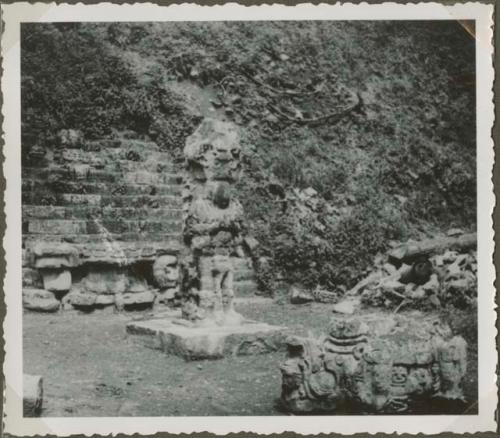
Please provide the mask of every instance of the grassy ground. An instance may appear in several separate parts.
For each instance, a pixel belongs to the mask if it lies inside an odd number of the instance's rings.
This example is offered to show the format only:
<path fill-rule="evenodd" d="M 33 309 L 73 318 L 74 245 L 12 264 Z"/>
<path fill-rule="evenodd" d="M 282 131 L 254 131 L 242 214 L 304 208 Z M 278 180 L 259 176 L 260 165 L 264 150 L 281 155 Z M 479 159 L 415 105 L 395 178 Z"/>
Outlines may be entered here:
<path fill-rule="evenodd" d="M 107 314 L 99 313 L 87 315 L 68 313 L 49 315 L 26 312 L 23 319 L 24 347 L 24 373 L 43 375 L 44 381 L 44 403 L 43 416 L 213 416 L 236 415 L 283 415 L 277 404 L 281 384 L 279 366 L 284 357 L 283 353 L 241 357 L 228 357 L 220 360 L 191 362 L 144 347 L 125 333 L 125 324 L 134 318 L 143 317 L 143 314 Z M 331 315 L 330 307 L 323 304 L 296 306 L 288 304 L 247 303 L 239 305 L 239 310 L 247 317 L 270 323 L 288 326 L 296 333 L 305 335 L 309 332 L 316 336 L 324 332 Z M 467 329 L 470 315 L 455 316 L 454 329 L 466 338 L 470 345 L 469 368 L 464 387 L 469 401 L 476 400 L 477 374 L 477 342 L 474 330 Z M 471 413 L 476 407 L 471 403 Z"/>

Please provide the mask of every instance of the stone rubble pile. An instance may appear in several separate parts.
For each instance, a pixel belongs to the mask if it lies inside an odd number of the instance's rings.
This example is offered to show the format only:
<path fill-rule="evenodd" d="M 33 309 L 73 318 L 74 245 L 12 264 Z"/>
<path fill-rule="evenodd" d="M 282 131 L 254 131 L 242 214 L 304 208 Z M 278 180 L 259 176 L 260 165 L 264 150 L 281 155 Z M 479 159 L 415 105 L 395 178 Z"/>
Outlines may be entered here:
<path fill-rule="evenodd" d="M 360 294 L 361 302 L 367 305 L 391 308 L 402 306 L 423 309 L 437 308 L 450 304 L 460 308 L 474 306 L 477 300 L 477 252 L 473 250 L 463 253 L 453 250 L 447 250 L 428 258 L 424 257 L 416 261 L 411 265 L 404 263 L 398 269 L 391 263 L 381 264 L 370 276 L 371 280 L 356 292 Z"/>

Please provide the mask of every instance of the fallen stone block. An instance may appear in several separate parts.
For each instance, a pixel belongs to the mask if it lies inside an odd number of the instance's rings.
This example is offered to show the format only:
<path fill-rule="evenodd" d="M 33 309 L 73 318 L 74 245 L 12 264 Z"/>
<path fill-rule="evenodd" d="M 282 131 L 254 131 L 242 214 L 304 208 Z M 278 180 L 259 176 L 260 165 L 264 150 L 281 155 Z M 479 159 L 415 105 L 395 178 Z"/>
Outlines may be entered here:
<path fill-rule="evenodd" d="M 307 303 L 312 302 L 314 301 L 314 297 L 309 293 L 298 288 L 292 286 L 290 290 L 290 302 L 293 304 L 303 304 Z"/>
<path fill-rule="evenodd" d="M 127 290 L 129 283 L 129 279 L 124 269 L 110 265 L 101 265 L 90 265 L 88 272 L 83 281 L 83 286 L 85 290 L 99 294 L 118 294 L 123 293 Z"/>
<path fill-rule="evenodd" d="M 153 303 L 155 299 L 155 294 L 151 291 L 143 291 L 145 292 L 131 293 L 125 293 L 122 295 L 123 301 L 123 306 L 128 306 L 140 304 L 146 304 Z"/>
<path fill-rule="evenodd" d="M 97 295 L 97 296 L 95 300 L 95 305 L 98 306 L 106 306 L 115 304 L 115 296 L 113 295 L 106 294 Z"/>
<path fill-rule="evenodd" d="M 40 270 L 43 281 L 44 289 L 55 292 L 62 292 L 69 291 L 71 287 L 72 282 L 72 278 L 71 273 L 68 269 L 42 269 Z"/>
<path fill-rule="evenodd" d="M 71 291 L 67 296 L 67 302 L 76 307 L 81 307 L 86 308 L 94 306 L 97 298 L 97 295 L 93 293 L 88 293 L 81 291 Z"/>
<path fill-rule="evenodd" d="M 42 289 L 23 289 L 23 307 L 29 310 L 43 312 L 57 312 L 60 307 L 60 303 L 55 297 L 53 293 Z"/>
<path fill-rule="evenodd" d="M 39 272 L 35 269 L 29 268 L 24 268 L 23 266 L 22 271 L 23 287 L 27 287 L 39 289 L 43 288 L 43 282 Z"/>

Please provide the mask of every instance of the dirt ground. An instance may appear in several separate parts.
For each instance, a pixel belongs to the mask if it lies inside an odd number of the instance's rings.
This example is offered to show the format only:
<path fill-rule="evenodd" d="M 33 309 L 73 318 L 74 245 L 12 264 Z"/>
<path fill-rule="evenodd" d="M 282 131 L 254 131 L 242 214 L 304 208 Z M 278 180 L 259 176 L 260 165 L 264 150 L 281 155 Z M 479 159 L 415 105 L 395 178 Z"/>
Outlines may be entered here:
<path fill-rule="evenodd" d="M 282 352 L 255 356 L 229 357 L 220 360 L 189 362 L 143 346 L 125 332 L 125 323 L 131 320 L 145 317 L 144 313 L 118 314 L 102 311 L 87 315 L 74 313 L 50 314 L 25 313 L 23 317 L 24 351 L 24 373 L 43 375 L 44 381 L 44 405 L 42 416 L 51 417 L 118 416 L 214 416 L 237 415 L 285 415 L 279 410 L 280 382 L 279 365 L 285 356 Z M 239 303 L 239 311 L 249 318 L 289 327 L 297 334 L 310 334 L 317 336 L 324 333 L 332 313 L 329 305 L 315 303 L 300 306 L 266 301 Z M 474 340 L 475 334 L 461 332 L 469 343 L 469 368 L 464 387 L 469 406 L 467 413 L 474 413 L 477 383 L 477 344 Z M 456 319 L 462 327 L 471 327 L 463 318 L 456 314 Z M 455 330 L 462 331 L 458 325 Z"/>

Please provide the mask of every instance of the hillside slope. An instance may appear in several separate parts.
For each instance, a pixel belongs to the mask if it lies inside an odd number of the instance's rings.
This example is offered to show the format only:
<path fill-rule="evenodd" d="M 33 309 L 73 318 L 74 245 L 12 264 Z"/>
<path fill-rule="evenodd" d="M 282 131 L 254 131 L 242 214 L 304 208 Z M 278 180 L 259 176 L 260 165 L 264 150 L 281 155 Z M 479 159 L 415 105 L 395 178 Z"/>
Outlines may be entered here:
<path fill-rule="evenodd" d="M 474 231 L 476 222 L 475 131 L 475 97 L 474 40 L 457 22 L 317 22 L 140 23 L 114 24 L 25 24 L 22 30 L 22 94 L 23 160 L 34 145 L 52 148 L 59 129 L 80 129 L 88 139 L 126 135 L 132 138 L 154 141 L 180 161 L 184 140 L 205 115 L 234 120 L 244 135 L 244 175 L 238 187 L 253 235 L 261 242 L 254 258 L 263 289 L 273 290 L 280 279 L 310 287 L 318 285 L 333 289 L 349 287 L 365 273 L 376 253 L 386 250 L 392 241 L 435 235 L 453 227 Z"/>

